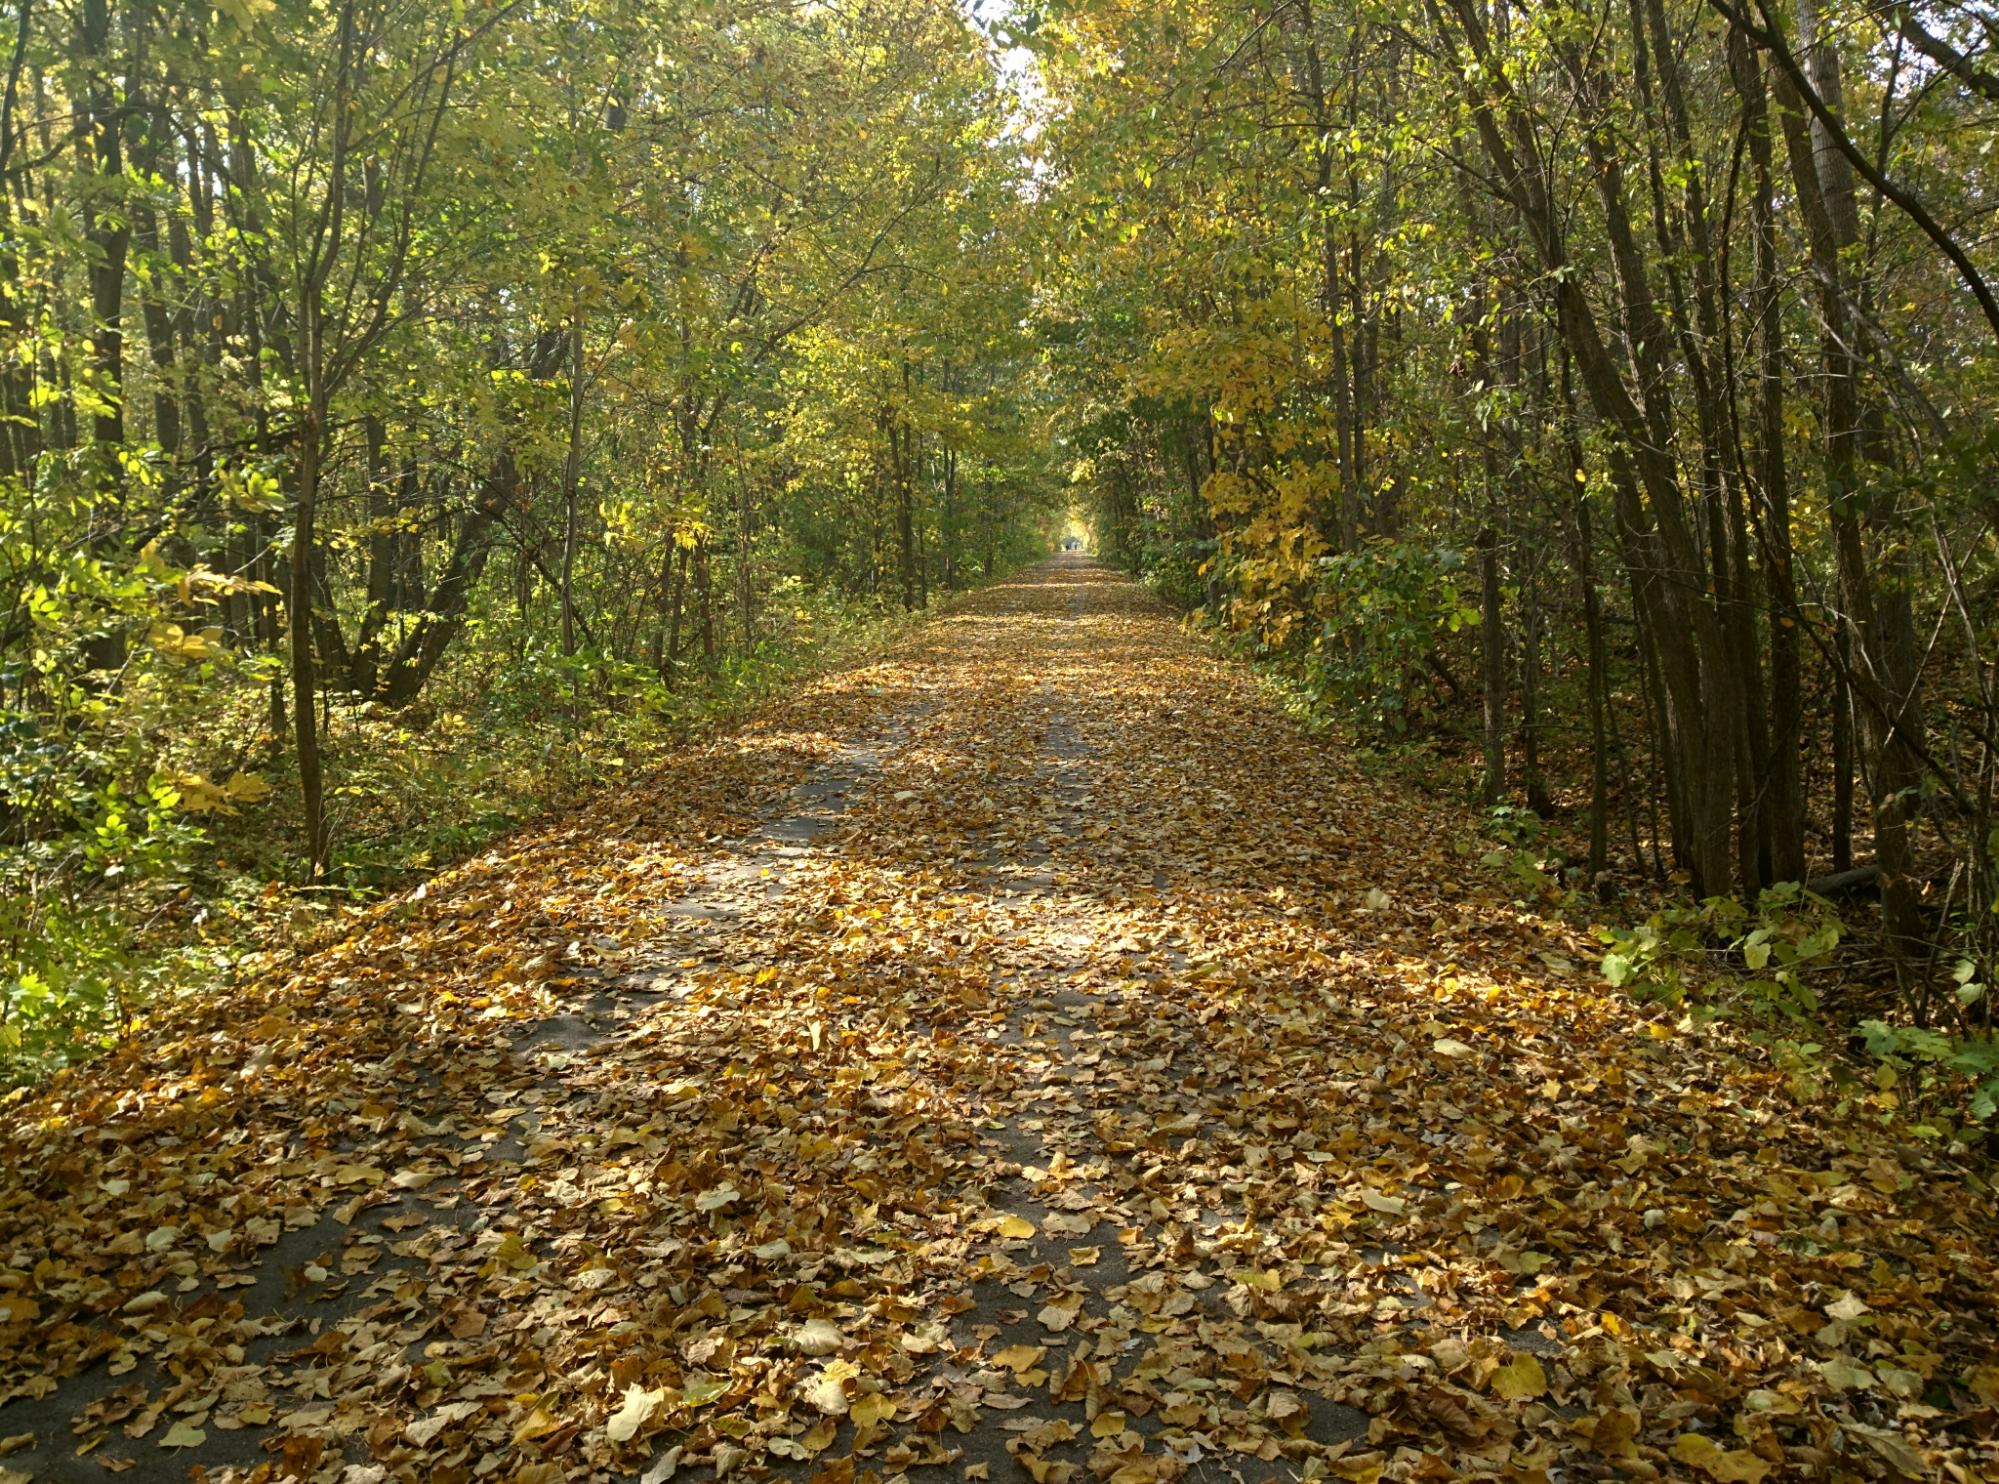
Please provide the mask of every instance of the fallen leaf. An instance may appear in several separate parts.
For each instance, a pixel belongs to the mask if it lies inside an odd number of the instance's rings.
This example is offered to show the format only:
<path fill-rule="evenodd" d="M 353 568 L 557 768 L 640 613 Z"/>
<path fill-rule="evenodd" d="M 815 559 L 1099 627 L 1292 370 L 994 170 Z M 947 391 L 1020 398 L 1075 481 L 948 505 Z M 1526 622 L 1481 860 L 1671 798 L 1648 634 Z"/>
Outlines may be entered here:
<path fill-rule="evenodd" d="M 1691 1464 L 1724 1484 L 1757 1484 L 1772 1470 L 1772 1464 L 1745 1450 L 1723 1450 L 1713 1439 L 1701 1434 L 1689 1432 L 1680 1435 L 1674 1442 L 1673 1456 L 1680 1461 Z"/>
<path fill-rule="evenodd" d="M 186 1421 L 178 1421 L 172 1425 L 159 1441 L 159 1446 L 163 1448 L 192 1448 L 201 1446 L 207 1439 L 205 1430 Z"/>
<path fill-rule="evenodd" d="M 666 1484 L 676 1475 L 683 1450 L 682 1445 L 675 1445 L 664 1452 L 647 1468 L 641 1479 L 641 1484 Z"/>
<path fill-rule="evenodd" d="M 621 1403 L 605 1422 L 606 1437 L 615 1444 L 629 1441 L 660 1407 L 665 1398 L 664 1390 L 648 1390 L 636 1384 L 626 1386 Z"/>
<path fill-rule="evenodd" d="M 846 1341 L 845 1333 L 828 1319 L 813 1318 L 793 1328 L 789 1336 L 789 1347 L 800 1354 L 816 1357 L 832 1354 L 841 1349 Z"/>
<path fill-rule="evenodd" d="M 1490 1378 L 1490 1385 L 1493 1392 L 1503 1398 L 1516 1401 L 1540 1396 L 1548 1390 L 1548 1382 L 1540 1360 L 1530 1352 L 1516 1352 L 1507 1364 L 1494 1370 Z"/>
<path fill-rule="evenodd" d="M 1046 1346 L 1018 1344 L 1003 1349 L 992 1357 L 993 1362 L 1017 1373 L 1032 1369 L 1038 1365 L 1047 1352 Z"/>

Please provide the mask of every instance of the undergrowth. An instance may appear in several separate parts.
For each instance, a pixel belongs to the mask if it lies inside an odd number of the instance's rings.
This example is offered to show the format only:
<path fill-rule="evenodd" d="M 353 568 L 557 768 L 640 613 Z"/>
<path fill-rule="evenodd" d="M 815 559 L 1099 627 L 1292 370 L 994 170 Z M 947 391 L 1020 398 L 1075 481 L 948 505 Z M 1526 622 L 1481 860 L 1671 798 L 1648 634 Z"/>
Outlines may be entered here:
<path fill-rule="evenodd" d="M 1587 930 L 1604 946 L 1598 969 L 1606 983 L 1643 1002 L 1681 1010 L 1689 1024 L 1725 1018 L 1766 1051 L 1801 1101 L 1831 1105 L 1835 1116 L 1901 1120 L 1912 1134 L 1961 1146 L 1999 1141 L 1999 1038 L 1992 1027 L 1991 992 L 1970 956 L 1903 970 L 1948 979 L 1946 992 L 1912 997 L 1931 1009 L 1918 1018 L 1903 1008 L 1911 999 L 1870 982 L 1888 977 L 1875 923 L 1855 920 L 1799 883 L 1779 883 L 1750 904 L 1726 895 L 1692 900 L 1677 881 L 1650 884 L 1636 862 L 1618 878 L 1625 887 L 1610 904 L 1592 893 L 1559 821 L 1510 801 L 1478 806 L 1475 768 L 1425 737 L 1384 730 L 1378 692 L 1344 692 L 1324 686 L 1317 658 L 1265 646 L 1196 609 L 1189 618 L 1225 651 L 1254 663 L 1263 693 L 1309 733 L 1336 735 L 1357 769 L 1481 811 L 1460 847 L 1540 912 Z"/>
<path fill-rule="evenodd" d="M 332 849 L 324 878 L 305 884 L 295 778 L 270 721 L 268 668 L 215 655 L 147 723 L 175 734 L 178 761 L 137 771 L 120 760 L 9 737 L 9 801 L 40 797 L 37 825 L 0 842 L 0 1082 L 23 1083 L 111 1045 L 165 998 L 216 993 L 272 956 L 336 936 L 369 903 L 466 858 L 520 825 L 641 773 L 664 752 L 737 717 L 778 691 L 884 645 L 922 618 L 793 587 L 754 644 L 719 652 L 712 671 L 685 659 L 672 686 L 649 671 L 588 650 L 564 656 L 558 646 L 472 642 L 417 704 L 395 710 L 330 697 L 324 711 Z"/>

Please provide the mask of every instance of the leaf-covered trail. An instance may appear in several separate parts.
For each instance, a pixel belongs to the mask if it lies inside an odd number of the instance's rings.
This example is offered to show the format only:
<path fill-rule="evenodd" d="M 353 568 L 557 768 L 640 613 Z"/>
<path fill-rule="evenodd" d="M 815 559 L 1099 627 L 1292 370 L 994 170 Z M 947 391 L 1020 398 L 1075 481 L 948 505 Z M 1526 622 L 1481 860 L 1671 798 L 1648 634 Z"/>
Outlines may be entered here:
<path fill-rule="evenodd" d="M 1773 1072 L 1718 1031 L 1683 1032 L 1598 989 L 1576 944 L 1449 848 L 1463 821 L 1359 775 L 1333 746 L 1301 739 L 1253 687 L 1130 584 L 1068 559 L 956 605 L 888 659 L 835 676 L 645 781 L 380 909 L 354 938 L 226 1004 L 163 1018 L 130 1047 L 13 1107 L 0 1182 L 0 1437 L 0 1480 L 128 1478 L 510 1480 L 983 1478 L 1071 1479 L 1993 1477 L 1997 1219 L 1990 1190 L 1914 1145 L 1798 1112 Z"/>

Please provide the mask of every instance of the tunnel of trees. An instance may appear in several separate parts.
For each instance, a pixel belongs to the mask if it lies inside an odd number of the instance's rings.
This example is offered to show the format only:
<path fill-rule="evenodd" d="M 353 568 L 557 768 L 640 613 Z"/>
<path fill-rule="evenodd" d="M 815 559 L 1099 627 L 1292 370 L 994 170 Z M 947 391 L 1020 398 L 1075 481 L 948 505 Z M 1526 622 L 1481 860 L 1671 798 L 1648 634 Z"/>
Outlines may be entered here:
<path fill-rule="evenodd" d="M 1569 832 L 1571 883 L 1605 897 L 1646 876 L 1740 903 L 1797 882 L 1868 918 L 1908 1026 L 1980 1035 L 1995 942 L 1999 511 L 1991 465 L 1999 331 L 1991 228 L 1999 19 L 1976 5 L 1759 0 L 1065 0 L 1012 13 L 920 0 L 631 1 L 11 0 L 0 89 L 0 844 L 11 1051 L 57 1001 L 103 1009 L 158 967 L 145 934 L 282 882 L 365 888 L 387 840 L 415 832 L 440 859 L 504 825 L 489 771 L 621 753 L 636 718 L 696 718 L 858 632 L 1053 549 L 1073 507 L 1098 551 L 1269 663 L 1310 707 L 1370 742 L 1456 745 L 1478 799 Z"/>

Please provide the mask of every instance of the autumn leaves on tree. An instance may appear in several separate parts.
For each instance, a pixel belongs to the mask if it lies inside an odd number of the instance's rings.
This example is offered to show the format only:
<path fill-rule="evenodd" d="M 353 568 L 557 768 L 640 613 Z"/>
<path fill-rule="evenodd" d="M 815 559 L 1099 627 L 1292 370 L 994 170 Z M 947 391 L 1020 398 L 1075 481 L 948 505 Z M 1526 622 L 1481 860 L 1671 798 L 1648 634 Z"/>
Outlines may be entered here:
<path fill-rule="evenodd" d="M 0 0 L 0 1143 L 0 1484 L 114 1473 L 327 1484 L 1023 1477 L 1039 1484 L 1310 1479 L 1987 1478 L 1999 1464 L 1996 964 L 1999 947 L 1999 509 L 1990 480 L 1999 359 L 1990 147 L 1999 118 L 1999 19 L 1974 6 L 1838 0 L 119 0 Z"/>

